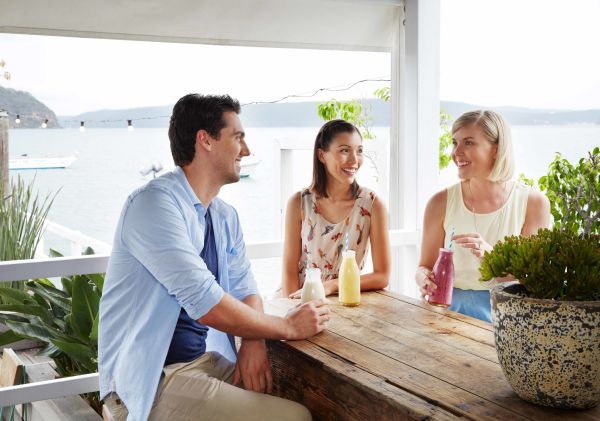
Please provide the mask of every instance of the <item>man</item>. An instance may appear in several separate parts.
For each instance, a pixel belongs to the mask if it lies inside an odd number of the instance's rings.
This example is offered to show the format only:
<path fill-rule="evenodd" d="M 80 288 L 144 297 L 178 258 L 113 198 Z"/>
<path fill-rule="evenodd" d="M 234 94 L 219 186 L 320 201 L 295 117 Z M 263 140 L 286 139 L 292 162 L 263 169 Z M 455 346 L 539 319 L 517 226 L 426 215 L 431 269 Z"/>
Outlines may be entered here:
<path fill-rule="evenodd" d="M 180 99 L 174 107 L 169 128 L 171 150 L 176 167 L 174 171 L 156 179 L 132 193 L 124 205 L 116 231 L 100 307 L 99 338 L 100 393 L 116 419 L 141 420 L 242 420 L 311 419 L 308 411 L 302 405 L 262 393 L 271 391 L 272 379 L 263 339 L 303 339 L 320 332 L 329 318 L 327 308 L 322 301 L 304 304 L 282 318 L 265 315 L 250 267 L 237 214 L 233 208 L 216 197 L 223 185 L 239 181 L 241 158 L 249 154 L 239 116 L 240 104 L 228 96 L 206 96 L 191 94 Z M 243 338 L 235 366 L 222 356 L 223 352 L 205 352 L 208 327 Z"/>

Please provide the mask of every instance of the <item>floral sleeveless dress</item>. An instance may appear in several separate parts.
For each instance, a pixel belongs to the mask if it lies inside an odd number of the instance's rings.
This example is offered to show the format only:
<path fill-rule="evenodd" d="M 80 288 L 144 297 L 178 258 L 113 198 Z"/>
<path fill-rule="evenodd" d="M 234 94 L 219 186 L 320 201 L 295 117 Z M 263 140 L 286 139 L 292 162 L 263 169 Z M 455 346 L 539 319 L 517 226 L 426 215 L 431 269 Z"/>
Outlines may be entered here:
<path fill-rule="evenodd" d="M 362 271 L 368 248 L 372 209 L 375 196 L 373 191 L 364 187 L 360 187 L 358 196 L 350 212 L 345 219 L 336 224 L 327 221 L 320 213 L 315 194 L 307 189 L 301 191 L 301 212 L 302 222 L 301 231 L 302 249 L 298 269 L 300 283 L 302 287 L 305 277 L 307 260 L 311 268 L 320 268 L 322 275 L 322 280 L 337 279 L 342 259 L 342 252 L 344 248 L 344 237 L 348 232 L 349 244 L 349 249 L 355 250 L 357 263 Z"/>

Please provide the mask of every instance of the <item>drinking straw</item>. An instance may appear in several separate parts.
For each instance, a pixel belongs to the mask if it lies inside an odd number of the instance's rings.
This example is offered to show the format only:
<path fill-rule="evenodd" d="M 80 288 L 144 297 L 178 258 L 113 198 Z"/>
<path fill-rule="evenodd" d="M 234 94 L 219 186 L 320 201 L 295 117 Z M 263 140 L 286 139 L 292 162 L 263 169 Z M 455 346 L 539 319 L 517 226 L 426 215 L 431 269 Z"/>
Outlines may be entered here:
<path fill-rule="evenodd" d="M 453 242 L 452 236 L 453 237 L 455 232 L 455 228 L 453 227 L 452 226 L 452 231 L 451 231 L 449 247 L 447 247 L 451 250 L 452 250 Z"/>
<path fill-rule="evenodd" d="M 345 250 L 348 251 L 349 247 L 349 236 L 347 231 L 345 234 L 345 240 L 344 238 L 345 246 Z"/>

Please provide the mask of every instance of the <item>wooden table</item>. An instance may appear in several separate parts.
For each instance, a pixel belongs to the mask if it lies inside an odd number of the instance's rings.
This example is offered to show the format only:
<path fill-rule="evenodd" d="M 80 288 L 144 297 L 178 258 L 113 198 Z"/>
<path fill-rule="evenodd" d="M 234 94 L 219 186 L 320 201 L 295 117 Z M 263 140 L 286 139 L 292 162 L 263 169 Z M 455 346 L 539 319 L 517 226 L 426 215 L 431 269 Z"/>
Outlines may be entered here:
<path fill-rule="evenodd" d="M 339 305 L 335 296 L 330 307 L 333 314 L 327 330 L 305 341 L 269 341 L 268 345 L 274 376 L 274 394 L 300 402 L 309 408 L 315 420 L 367 420 L 371 421 L 416 419 L 523 420 L 600 420 L 600 407 L 585 411 L 558 410 L 534 405 L 521 400 L 512 390 L 505 379 L 498 363 L 491 325 L 481 321 L 423 303 L 417 300 L 384 291 L 363 293 L 361 306 L 349 308 Z M 266 303 L 267 312 L 282 315 L 298 301 L 278 299 Z"/>

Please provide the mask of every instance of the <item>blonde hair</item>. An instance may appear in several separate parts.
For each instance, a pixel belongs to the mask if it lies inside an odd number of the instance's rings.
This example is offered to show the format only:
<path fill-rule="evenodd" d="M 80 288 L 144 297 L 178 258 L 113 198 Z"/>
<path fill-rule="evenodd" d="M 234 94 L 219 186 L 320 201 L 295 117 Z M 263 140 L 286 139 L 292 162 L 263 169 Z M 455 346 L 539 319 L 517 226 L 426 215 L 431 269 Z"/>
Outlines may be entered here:
<path fill-rule="evenodd" d="M 475 123 L 483 132 L 487 140 L 491 143 L 497 145 L 497 153 L 493 168 L 488 178 L 490 181 L 499 182 L 509 181 L 513 178 L 515 169 L 514 154 L 512 143 L 510 127 L 506 121 L 499 113 L 489 110 L 477 110 L 464 113 L 453 123 L 452 130 L 452 134 L 464 127 Z"/>

